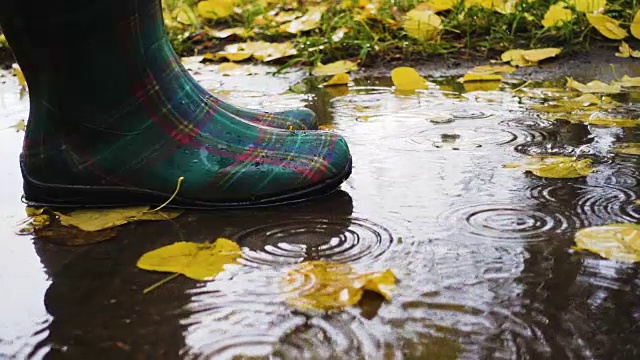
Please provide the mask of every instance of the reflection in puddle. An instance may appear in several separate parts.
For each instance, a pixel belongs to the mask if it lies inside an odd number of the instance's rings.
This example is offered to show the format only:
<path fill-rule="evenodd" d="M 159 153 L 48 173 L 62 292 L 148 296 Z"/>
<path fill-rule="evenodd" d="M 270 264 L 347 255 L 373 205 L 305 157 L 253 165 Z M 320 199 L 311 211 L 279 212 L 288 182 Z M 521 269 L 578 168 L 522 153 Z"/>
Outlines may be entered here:
<path fill-rule="evenodd" d="M 416 94 L 397 94 L 380 79 L 356 79 L 356 87 L 319 88 L 299 70 L 273 78 L 267 75 L 224 77 L 204 65 L 190 64 L 201 83 L 241 106 L 278 110 L 305 105 L 317 112 L 320 122 L 345 136 L 354 155 L 354 173 L 339 192 L 315 201 L 266 209 L 189 213 L 171 222 L 130 224 L 121 228 L 116 240 L 79 248 L 69 248 L 13 235 L 14 224 L 24 216 L 17 159 L 22 136 L 11 130 L 1 131 L 3 170 L 4 241 L 0 243 L 0 288 L 12 290 L 0 297 L 0 357 L 59 357 L 85 359 L 98 353 L 111 358 L 207 358 L 211 357 L 336 358 L 587 358 L 634 357 L 640 350 L 637 344 L 640 319 L 638 265 L 617 263 L 571 249 L 576 228 L 611 223 L 640 221 L 638 157 L 611 154 L 612 143 L 640 141 L 637 128 L 612 130 L 544 118 L 526 109 L 528 105 L 553 101 L 570 95 L 562 89 L 521 89 L 511 93 L 504 84 L 498 90 L 466 92 L 447 78 Z M 357 306 L 324 315 L 302 313 L 286 306 L 281 280 L 288 268 L 303 261 L 318 259 L 349 263 L 358 271 L 394 270 L 399 282 L 391 302 L 367 295 Z M 223 236 L 237 241 L 243 250 L 241 266 L 231 266 L 213 282 L 197 282 L 179 277 L 144 295 L 141 290 L 166 276 L 136 269 L 135 262 L 144 252 L 178 241 L 204 242 Z M 578 155 L 591 157 L 598 171 L 579 179 L 544 179 L 503 168 L 504 164 L 516 162 L 526 155 Z M 28 104 L 10 78 L 0 88 L 1 127 L 7 128 L 26 116 Z M 622 110 L 634 119 L 640 116 L 637 96 L 623 94 L 630 104 Z M 295 91 L 280 95 L 296 83 Z"/>

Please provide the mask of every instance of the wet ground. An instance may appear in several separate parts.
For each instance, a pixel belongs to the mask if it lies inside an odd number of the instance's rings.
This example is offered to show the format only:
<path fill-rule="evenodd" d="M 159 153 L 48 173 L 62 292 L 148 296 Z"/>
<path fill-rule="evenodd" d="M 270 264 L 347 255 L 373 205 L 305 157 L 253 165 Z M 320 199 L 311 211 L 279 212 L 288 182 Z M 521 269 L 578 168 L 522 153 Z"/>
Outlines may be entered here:
<path fill-rule="evenodd" d="M 640 221 L 640 161 L 638 157 L 611 154 L 611 146 L 618 142 L 640 142 L 639 128 L 595 127 L 545 119 L 526 107 L 568 95 L 548 88 L 564 86 L 562 75 L 572 71 L 579 81 L 613 78 L 607 62 L 582 63 L 560 71 L 521 70 L 496 90 L 479 90 L 452 81 L 439 71 L 424 72 L 434 84 L 429 89 L 408 95 L 395 94 L 384 71 L 360 77 L 351 88 L 321 89 L 300 70 L 274 78 L 263 74 L 269 69 L 255 67 L 256 76 L 219 76 L 214 67 L 190 66 L 206 86 L 242 105 L 275 109 L 306 105 L 317 112 L 323 124 L 346 136 L 354 155 L 354 173 L 338 193 L 311 202 L 268 209 L 187 213 L 171 222 L 137 223 L 123 226 L 114 240 L 84 247 L 67 247 L 16 234 L 18 222 L 25 217 L 18 163 L 22 134 L 8 127 L 28 116 L 28 96 L 20 96 L 15 78 L 0 78 L 0 160 L 2 164 L 0 195 L 0 358 L 48 358 L 55 359 L 136 358 L 142 359 L 259 357 L 286 358 L 338 358 L 477 359 L 481 358 L 640 359 L 640 265 L 610 261 L 589 253 L 571 251 L 575 230 L 586 226 Z M 399 285 L 389 303 L 370 295 L 358 306 L 326 315 L 307 315 L 291 309 L 283 302 L 279 278 L 292 265 L 311 258 L 346 262 L 363 271 L 393 269 Z M 141 291 L 166 276 L 137 269 L 134 263 L 144 252 L 181 240 L 204 242 L 219 237 L 234 239 L 243 247 L 242 267 L 234 267 L 211 282 L 197 282 L 180 277 L 146 294 Z M 587 155 L 594 161 L 596 172 L 581 179 L 545 179 L 502 167 L 529 154 Z M 616 110 L 640 118 L 640 92 L 615 96 L 622 105 Z M 617 73 L 640 77 L 640 67 L 631 61 L 617 66 Z M 531 84 L 516 93 L 511 91 L 528 79 L 545 80 Z"/>

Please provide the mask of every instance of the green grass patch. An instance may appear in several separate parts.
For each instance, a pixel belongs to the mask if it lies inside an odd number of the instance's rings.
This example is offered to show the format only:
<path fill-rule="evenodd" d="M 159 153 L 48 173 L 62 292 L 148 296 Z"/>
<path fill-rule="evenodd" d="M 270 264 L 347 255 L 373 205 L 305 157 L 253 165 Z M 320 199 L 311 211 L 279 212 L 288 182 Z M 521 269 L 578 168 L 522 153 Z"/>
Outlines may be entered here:
<path fill-rule="evenodd" d="M 509 2 L 507 11 L 473 6 L 465 6 L 464 0 L 451 9 L 438 13 L 442 21 L 439 35 L 436 39 L 419 40 L 409 36 L 402 25 L 406 13 L 423 2 L 411 0 L 349 1 L 266 1 L 244 0 L 236 3 L 235 12 L 226 18 L 208 19 L 201 16 L 197 9 L 198 0 L 164 0 L 164 6 L 168 32 L 177 51 L 184 56 L 218 51 L 226 44 L 245 41 L 260 40 L 276 42 L 293 41 L 298 49 L 298 56 L 294 59 L 282 59 L 275 62 L 306 63 L 328 62 L 344 59 L 356 59 L 365 64 L 397 60 L 409 61 L 435 55 L 461 58 L 493 56 L 504 50 L 518 48 L 563 47 L 566 51 L 587 50 L 592 40 L 608 40 L 588 24 L 585 14 L 576 11 L 572 2 L 561 2 L 574 13 L 572 19 L 560 25 L 546 28 L 542 26 L 541 21 L 550 6 L 559 2 L 544 0 L 523 0 Z M 310 6 L 327 5 L 319 25 L 314 29 L 296 34 L 279 31 L 278 24 L 270 20 L 279 14 L 297 12 L 304 14 Z M 622 22 L 621 27 L 627 29 L 640 6 L 635 0 L 608 0 L 604 14 Z M 211 30 L 242 26 L 251 31 L 251 35 L 245 39 L 234 37 L 218 39 L 210 35 Z M 368 7 L 376 9 L 372 16 L 364 16 Z"/>

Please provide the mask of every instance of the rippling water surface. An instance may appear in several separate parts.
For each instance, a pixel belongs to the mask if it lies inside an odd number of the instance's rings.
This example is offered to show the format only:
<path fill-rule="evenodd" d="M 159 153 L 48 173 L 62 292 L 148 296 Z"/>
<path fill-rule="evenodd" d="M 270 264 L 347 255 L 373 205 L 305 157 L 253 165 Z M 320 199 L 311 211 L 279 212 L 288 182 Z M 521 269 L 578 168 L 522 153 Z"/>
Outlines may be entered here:
<path fill-rule="evenodd" d="M 602 259 L 595 255 L 571 250 L 576 228 L 619 222 L 640 222 L 640 157 L 612 154 L 611 147 L 617 142 L 640 142 L 639 128 L 606 128 L 549 120 L 527 109 L 527 105 L 553 100 L 564 93 L 539 83 L 514 93 L 506 83 L 497 91 L 468 91 L 448 79 L 433 79 L 435 85 L 411 95 L 395 94 L 386 78 L 361 78 L 350 88 L 322 89 L 297 71 L 274 78 L 265 75 L 222 77 L 213 68 L 190 64 L 197 78 L 223 96 L 245 106 L 275 109 L 306 105 L 318 113 L 321 123 L 346 136 L 354 157 L 354 173 L 338 192 L 314 201 L 269 209 L 188 213 L 171 222 L 133 224 L 122 227 L 116 240 L 83 247 L 62 247 L 15 234 L 17 222 L 24 217 L 17 159 L 23 134 L 11 129 L 0 130 L 2 164 L 0 266 L 0 358 L 247 358 L 364 358 L 371 359 L 600 358 L 640 359 L 640 266 Z M 358 305 L 330 314 L 306 314 L 291 309 L 283 300 L 285 296 L 314 286 L 314 278 L 302 277 L 284 286 L 281 280 L 288 269 L 304 260 L 324 260 L 348 263 L 361 272 L 392 268 L 399 281 L 391 302 L 369 295 Z M 178 278 L 145 295 L 141 290 L 166 276 L 136 269 L 135 262 L 144 252 L 181 240 L 204 242 L 221 236 L 235 240 L 242 248 L 241 260 L 210 283 Z M 581 179 L 544 179 L 502 166 L 530 155 L 589 155 L 597 171 Z M 4 129 L 28 115 L 28 96 L 21 97 L 14 79 L 4 75 L 0 89 L 0 122 Z M 620 111 L 639 119 L 638 95 L 619 97 Z"/>

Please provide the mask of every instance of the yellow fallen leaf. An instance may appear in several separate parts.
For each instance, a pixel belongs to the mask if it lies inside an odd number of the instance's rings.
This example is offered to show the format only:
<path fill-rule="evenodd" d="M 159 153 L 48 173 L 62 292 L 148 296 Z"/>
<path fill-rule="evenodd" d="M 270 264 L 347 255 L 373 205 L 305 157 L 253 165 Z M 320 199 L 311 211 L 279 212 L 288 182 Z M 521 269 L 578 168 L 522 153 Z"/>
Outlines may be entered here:
<path fill-rule="evenodd" d="M 297 54 L 297 50 L 292 42 L 284 42 L 282 43 L 263 43 L 256 48 L 253 53 L 253 57 L 257 60 L 261 61 L 266 62 L 285 57 L 291 56 Z"/>
<path fill-rule="evenodd" d="M 18 81 L 19 86 L 26 89 L 27 85 L 26 80 L 22 71 L 19 65 L 14 63 L 13 65 L 12 63 L 12 70 Z"/>
<path fill-rule="evenodd" d="M 273 16 L 272 19 L 274 23 L 280 24 L 292 21 L 303 16 L 303 13 L 299 11 L 278 11 L 277 15 Z"/>
<path fill-rule="evenodd" d="M 624 75 L 621 79 L 617 81 L 613 81 L 612 84 L 618 85 L 622 87 L 640 87 L 640 77 L 629 77 L 628 75 Z"/>
<path fill-rule="evenodd" d="M 18 232 L 21 234 L 31 234 L 35 232 L 35 230 L 41 229 L 45 227 L 50 224 L 51 220 L 49 215 L 44 212 L 45 208 L 40 208 L 26 207 L 25 210 L 27 218 L 20 221 L 18 225 L 20 226 Z"/>
<path fill-rule="evenodd" d="M 483 74 L 473 73 L 471 72 L 466 74 L 458 81 L 463 82 L 484 81 L 497 81 L 499 82 L 503 80 L 502 76 L 498 74 Z"/>
<path fill-rule="evenodd" d="M 213 30 L 209 29 L 207 33 L 211 36 L 213 37 L 220 38 L 226 38 L 233 35 L 237 35 L 243 37 L 247 36 L 249 32 L 248 30 L 242 27 L 232 27 L 234 28 L 230 28 L 219 30 Z"/>
<path fill-rule="evenodd" d="M 539 105 L 534 105 L 530 106 L 531 109 L 549 113 L 569 113 L 578 110 L 594 110 L 608 108 L 608 103 L 603 103 L 597 96 L 587 93 L 575 98 L 567 99 L 563 99 L 553 102 L 549 102 Z M 595 105 L 600 105 L 604 105 L 600 107 L 596 107 Z"/>
<path fill-rule="evenodd" d="M 341 73 L 334 75 L 331 79 L 322 84 L 324 86 L 343 85 L 347 85 L 348 84 L 350 80 L 348 74 L 344 73 Z"/>
<path fill-rule="evenodd" d="M 488 9 L 499 10 L 503 10 L 505 7 L 505 0 L 465 0 L 465 4 L 464 4 L 466 8 L 475 7 L 480 7 Z"/>
<path fill-rule="evenodd" d="M 198 3 L 197 8 L 198 13 L 204 18 L 209 19 L 215 19 L 227 17 L 233 13 L 236 0 L 206 0 Z"/>
<path fill-rule="evenodd" d="M 202 243 L 178 242 L 146 253 L 138 260 L 137 265 L 140 269 L 155 271 L 179 273 L 196 280 L 209 280 L 215 277 L 219 273 L 223 271 L 225 265 L 237 263 L 237 259 L 241 256 L 241 248 L 234 242 L 224 238 L 219 238 L 213 243 Z"/>
<path fill-rule="evenodd" d="M 619 47 L 619 52 L 614 54 L 617 57 L 627 58 L 629 57 L 640 58 L 640 51 L 631 49 L 631 48 L 626 42 L 622 41 L 620 46 Z"/>
<path fill-rule="evenodd" d="M 252 56 L 257 60 L 266 62 L 285 57 L 295 55 L 297 52 L 293 43 L 289 42 L 277 43 L 273 43 L 262 41 L 250 41 L 250 42 L 230 44 L 224 47 L 223 51 L 216 53 L 216 59 L 225 58 L 231 61 L 242 61 Z"/>
<path fill-rule="evenodd" d="M 636 120 L 625 118 L 617 118 L 600 115 L 596 113 L 587 118 L 582 121 L 592 125 L 606 126 L 617 127 L 633 127 L 640 126 L 640 120 Z"/>
<path fill-rule="evenodd" d="M 538 176 L 548 178 L 575 178 L 589 175 L 592 171 L 591 160 L 587 159 L 579 160 L 573 157 L 563 156 L 531 156 L 521 163 L 509 164 L 505 165 L 506 168 L 521 168 Z"/>
<path fill-rule="evenodd" d="M 501 81 L 468 81 L 463 83 L 464 90 L 468 92 L 481 91 L 491 91 L 498 90 L 501 84 Z"/>
<path fill-rule="evenodd" d="M 43 241 L 59 245 L 70 246 L 83 246 L 105 241 L 114 238 L 117 234 L 116 229 L 112 228 L 99 231 L 84 231 L 74 227 L 68 227 L 57 224 L 52 224 L 54 225 L 34 229 L 33 232 L 34 238 L 39 241 Z"/>
<path fill-rule="evenodd" d="M 536 63 L 527 60 L 522 56 L 525 50 L 519 49 L 510 49 L 501 54 L 501 61 L 505 62 L 509 62 L 513 66 L 529 66 L 536 65 Z"/>
<path fill-rule="evenodd" d="M 328 262 L 318 260 L 303 262 L 287 272 L 283 280 L 283 288 L 289 289 L 302 282 L 304 287 L 299 290 L 295 289 L 287 295 L 286 301 L 289 305 L 301 310 L 316 310 L 327 311 L 336 310 L 353 305 L 359 302 L 365 290 L 375 292 L 390 300 L 392 292 L 395 288 L 396 279 L 394 273 L 390 270 L 380 272 L 356 273 L 349 264 Z"/>
<path fill-rule="evenodd" d="M 349 94 L 349 87 L 347 86 L 327 86 L 329 87 L 325 87 L 325 91 L 333 98 L 338 97 L 345 96 Z"/>
<path fill-rule="evenodd" d="M 599 14 L 587 14 L 586 16 L 589 23 L 597 29 L 601 34 L 610 39 L 619 40 L 626 38 L 629 34 L 623 29 L 619 25 L 620 22 L 605 15 Z"/>
<path fill-rule="evenodd" d="M 357 64 L 353 62 L 345 60 L 340 60 L 342 61 L 337 61 L 329 64 L 323 65 L 324 64 L 319 64 L 312 70 L 312 74 L 316 76 L 320 76 L 335 75 L 341 73 L 346 73 L 358 69 Z"/>
<path fill-rule="evenodd" d="M 640 143 L 619 143 L 614 146 L 612 150 L 615 153 L 630 155 L 640 155 Z"/>
<path fill-rule="evenodd" d="M 251 57 L 253 53 L 247 52 L 232 52 L 223 51 L 216 53 L 216 59 L 220 59 L 225 58 L 230 61 L 242 61 L 247 59 Z"/>
<path fill-rule="evenodd" d="M 322 6 L 314 6 L 309 8 L 309 9 L 305 15 L 288 23 L 282 24 L 280 27 L 281 30 L 288 32 L 292 34 L 297 34 L 301 32 L 308 31 L 317 28 L 320 24 L 321 19 L 323 14 L 326 10 L 326 7 Z"/>
<path fill-rule="evenodd" d="M 516 71 L 515 68 L 509 65 L 480 65 L 482 66 L 477 66 L 471 69 L 468 73 L 481 74 L 491 74 L 508 73 L 512 73 Z"/>
<path fill-rule="evenodd" d="M 17 130 L 15 131 L 18 132 L 23 131 L 23 133 L 26 129 L 26 123 L 24 119 L 21 119 L 14 125 L 7 127 L 10 128 Z"/>
<path fill-rule="evenodd" d="M 575 98 L 574 98 L 567 101 L 569 102 L 583 106 L 596 105 L 600 103 L 600 99 L 596 96 L 592 94 L 588 93 L 587 93 Z"/>
<path fill-rule="evenodd" d="M 392 81 L 394 85 L 397 90 L 406 91 L 411 91 L 419 89 L 424 89 L 428 87 L 426 83 L 427 80 L 422 77 L 418 73 L 414 68 L 408 67 L 399 67 L 393 69 L 391 73 Z"/>
<path fill-rule="evenodd" d="M 558 3 L 551 6 L 545 14 L 543 19 L 541 22 L 544 27 L 549 27 L 558 26 L 572 19 L 573 14 L 570 10 L 565 8 L 563 4 Z"/>
<path fill-rule="evenodd" d="M 630 26 L 630 31 L 633 36 L 637 39 L 640 39 L 640 10 L 638 10 L 635 15 Z"/>
<path fill-rule="evenodd" d="M 163 220 L 172 219 L 180 215 L 182 211 L 175 210 L 149 211 L 149 207 L 129 207 L 131 208 L 99 209 L 87 209 L 75 210 L 67 214 L 55 212 L 59 217 L 61 224 L 67 226 L 74 226 L 85 231 L 95 231 L 115 227 L 130 222 L 145 220 Z"/>
<path fill-rule="evenodd" d="M 616 224 L 612 224 L 585 228 L 578 230 L 575 236 L 575 240 L 576 244 L 574 249 L 579 250 L 588 250 L 601 256 L 608 259 L 626 262 L 636 262 L 640 261 L 640 224 L 620 223 Z"/>
<path fill-rule="evenodd" d="M 226 75 L 242 73 L 245 71 L 241 70 L 245 68 L 243 66 L 233 62 L 225 62 L 227 63 L 222 63 L 218 65 L 218 72 Z"/>
<path fill-rule="evenodd" d="M 442 26 L 440 17 L 431 11 L 414 9 L 408 12 L 405 16 L 403 22 L 403 27 L 408 35 L 422 41 L 433 40 L 437 39 Z"/>
<path fill-rule="evenodd" d="M 536 49 L 526 50 L 522 52 L 522 57 L 527 61 L 536 63 L 542 60 L 549 58 L 554 57 L 560 53 L 562 49 L 556 48 L 542 48 L 540 49 Z"/>
<path fill-rule="evenodd" d="M 444 11 L 453 9 L 453 8 L 460 0 L 430 0 L 417 5 L 414 9 L 421 10 L 427 10 L 436 13 Z"/>
<path fill-rule="evenodd" d="M 536 65 L 540 61 L 552 57 L 554 57 L 560 53 L 562 49 L 556 48 L 542 48 L 540 49 L 531 49 L 527 50 L 521 49 L 513 49 L 505 51 L 501 56 L 501 60 L 504 62 L 510 62 L 514 66 L 529 66 Z"/>
<path fill-rule="evenodd" d="M 578 11 L 588 14 L 592 14 L 599 11 L 604 9 L 606 5 L 606 0 L 570 0 Z"/>
<path fill-rule="evenodd" d="M 592 81 L 586 84 L 583 84 L 573 79 L 574 78 L 567 77 L 567 86 L 568 88 L 577 90 L 584 93 L 604 93 L 613 94 L 621 92 L 621 86 L 617 84 L 607 84 L 597 80 Z"/>

